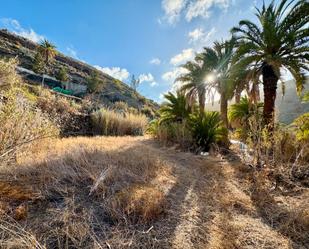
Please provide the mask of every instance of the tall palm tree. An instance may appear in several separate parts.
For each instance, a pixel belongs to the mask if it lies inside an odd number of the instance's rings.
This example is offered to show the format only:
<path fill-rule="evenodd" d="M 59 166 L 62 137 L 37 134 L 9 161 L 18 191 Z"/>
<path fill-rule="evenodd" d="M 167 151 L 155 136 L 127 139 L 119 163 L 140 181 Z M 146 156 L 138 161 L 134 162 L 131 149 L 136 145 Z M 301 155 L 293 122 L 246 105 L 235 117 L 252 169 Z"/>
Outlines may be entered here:
<path fill-rule="evenodd" d="M 185 64 L 181 66 L 188 72 L 182 74 L 178 77 L 176 78 L 175 82 L 179 81 L 183 83 L 183 84 L 180 89 L 180 91 L 185 92 L 188 100 L 188 102 L 191 106 L 195 101 L 197 98 L 198 100 L 200 114 L 204 113 L 206 96 L 205 80 L 204 79 L 205 73 L 203 69 L 203 65 L 202 65 L 195 60 L 196 61 L 189 61 Z"/>
<path fill-rule="evenodd" d="M 168 122 L 180 122 L 188 118 L 190 113 L 191 113 L 191 109 L 189 105 L 187 104 L 187 100 L 184 94 L 177 90 L 176 94 L 169 92 L 163 96 L 166 100 L 166 102 L 162 104 L 162 106 L 159 110 L 160 118 L 159 123 Z"/>
<path fill-rule="evenodd" d="M 196 56 L 196 60 L 202 64 L 204 75 L 206 85 L 207 89 L 215 89 L 220 95 L 220 108 L 221 118 L 225 127 L 228 128 L 227 108 L 228 110 L 228 100 L 232 98 L 236 87 L 238 82 L 238 78 L 231 78 L 229 74 L 230 74 L 231 62 L 232 55 L 235 47 L 235 42 L 234 38 L 231 39 L 226 41 L 220 42 L 215 42 L 213 48 L 204 48 L 204 51 Z"/>
<path fill-rule="evenodd" d="M 264 96 L 264 103 L 263 118 L 266 125 L 273 126 L 274 119 L 273 118 L 276 95 L 277 83 L 281 76 L 280 69 L 285 68 L 289 70 L 295 79 L 298 92 L 302 92 L 304 81 L 304 72 L 309 70 L 308 62 L 309 58 L 309 50 L 308 41 L 309 31 L 308 27 L 309 15 L 309 2 L 305 0 L 283 0 L 276 6 L 273 0 L 267 7 L 264 3 L 261 9 L 257 9 L 258 25 L 248 20 L 243 20 L 239 22 L 239 26 L 235 27 L 231 30 L 233 34 L 239 42 L 239 46 L 235 54 L 234 61 L 235 62 L 234 69 L 238 70 L 242 68 L 250 69 L 255 71 L 257 76 L 262 75 Z"/>
<path fill-rule="evenodd" d="M 221 117 L 225 126 L 228 127 L 227 110 L 228 101 L 233 95 L 236 80 L 232 80 L 229 76 L 230 63 L 235 44 L 235 40 L 232 38 L 231 40 L 220 42 L 215 42 L 214 47 L 213 48 L 205 47 L 203 52 L 196 55 L 194 62 L 187 62 L 183 67 L 189 72 L 179 76 L 176 80 L 183 82 L 181 90 L 185 91 L 187 96 L 190 100 L 190 104 L 197 97 L 199 101 L 200 114 L 204 113 L 205 99 L 208 97 L 212 97 L 214 88 L 220 95 L 220 105 Z"/>
<path fill-rule="evenodd" d="M 38 50 L 40 54 L 41 54 L 44 59 L 46 65 L 48 65 L 52 59 L 56 56 L 57 53 L 56 46 L 47 40 L 45 39 L 43 40 L 42 40 L 39 46 Z"/>

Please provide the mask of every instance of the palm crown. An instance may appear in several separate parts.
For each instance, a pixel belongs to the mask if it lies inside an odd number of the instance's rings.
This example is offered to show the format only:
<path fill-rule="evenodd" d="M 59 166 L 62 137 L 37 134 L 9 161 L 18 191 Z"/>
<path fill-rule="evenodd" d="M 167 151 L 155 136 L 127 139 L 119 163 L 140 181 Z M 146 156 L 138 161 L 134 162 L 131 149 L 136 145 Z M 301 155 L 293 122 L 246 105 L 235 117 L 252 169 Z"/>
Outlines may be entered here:
<path fill-rule="evenodd" d="M 39 47 L 39 51 L 44 58 L 46 64 L 47 64 L 52 60 L 50 59 L 54 58 L 57 53 L 56 48 L 56 46 L 47 40 L 45 39 L 42 41 L 41 42 Z"/>
<path fill-rule="evenodd" d="M 233 69 L 237 71 L 246 68 L 255 72 L 255 78 L 262 74 L 263 78 L 264 92 L 265 97 L 264 116 L 266 123 L 271 123 L 274 110 L 274 103 L 276 95 L 277 82 L 281 75 L 280 70 L 282 68 L 289 70 L 295 79 L 298 92 L 303 89 L 304 79 L 304 72 L 309 70 L 308 64 L 309 56 L 308 38 L 309 30 L 307 25 L 309 20 L 309 3 L 305 0 L 301 0 L 294 4 L 295 1 L 282 0 L 276 7 L 273 0 L 268 6 L 263 5 L 261 10 L 257 9 L 258 25 L 248 20 L 243 20 L 239 22 L 239 26 L 232 29 L 232 32 L 237 38 L 239 45 L 234 57 L 235 65 Z"/>

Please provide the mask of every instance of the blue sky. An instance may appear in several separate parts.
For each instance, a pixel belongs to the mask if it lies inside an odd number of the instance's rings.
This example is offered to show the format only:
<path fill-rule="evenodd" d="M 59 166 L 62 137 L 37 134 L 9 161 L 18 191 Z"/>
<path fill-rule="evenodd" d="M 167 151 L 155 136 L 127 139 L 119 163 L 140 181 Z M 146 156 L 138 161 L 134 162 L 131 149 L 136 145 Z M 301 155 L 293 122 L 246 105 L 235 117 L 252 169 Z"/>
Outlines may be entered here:
<path fill-rule="evenodd" d="M 55 0 L 51 1 L 31 0 L 26 1 L 20 0 L 11 0 L 1 2 L 0 17 L 0 27 L 8 29 L 36 41 L 44 37 L 53 42 L 62 53 L 79 59 L 100 69 L 128 83 L 132 74 L 140 78 L 142 82 L 138 90 L 141 94 L 158 102 L 162 101 L 162 94 L 171 89 L 175 78 L 181 71 L 179 65 L 192 58 L 195 52 L 200 51 L 203 46 L 210 46 L 213 41 L 227 38 L 231 27 L 237 24 L 240 19 L 254 19 L 254 6 L 262 5 L 262 0 L 253 1 L 249 0 L 87 0 Z"/>

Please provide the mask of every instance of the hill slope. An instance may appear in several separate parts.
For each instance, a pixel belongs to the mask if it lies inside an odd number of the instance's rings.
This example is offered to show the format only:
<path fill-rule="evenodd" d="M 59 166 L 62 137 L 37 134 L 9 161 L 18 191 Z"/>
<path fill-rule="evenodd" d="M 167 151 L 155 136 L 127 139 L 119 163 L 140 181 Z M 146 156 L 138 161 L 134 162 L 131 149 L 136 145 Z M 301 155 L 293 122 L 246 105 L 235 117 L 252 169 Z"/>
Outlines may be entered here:
<path fill-rule="evenodd" d="M 124 101 L 130 106 L 137 108 L 142 108 L 145 106 L 152 108 L 157 108 L 157 104 L 153 101 L 145 98 L 136 92 L 131 88 L 122 82 L 104 73 L 85 63 L 58 53 L 55 58 L 55 59 L 47 69 L 47 74 L 53 78 L 61 67 L 63 67 L 67 70 L 70 80 L 70 82 L 81 85 L 87 85 L 87 79 L 95 70 L 98 74 L 100 79 L 103 83 L 103 85 L 99 92 L 95 94 L 95 98 L 106 105 L 119 101 Z M 6 30 L 2 29 L 0 32 L 0 57 L 6 57 L 8 58 L 17 57 L 21 67 L 28 70 L 32 70 L 32 65 L 38 44 L 20 36 L 13 34 Z"/>

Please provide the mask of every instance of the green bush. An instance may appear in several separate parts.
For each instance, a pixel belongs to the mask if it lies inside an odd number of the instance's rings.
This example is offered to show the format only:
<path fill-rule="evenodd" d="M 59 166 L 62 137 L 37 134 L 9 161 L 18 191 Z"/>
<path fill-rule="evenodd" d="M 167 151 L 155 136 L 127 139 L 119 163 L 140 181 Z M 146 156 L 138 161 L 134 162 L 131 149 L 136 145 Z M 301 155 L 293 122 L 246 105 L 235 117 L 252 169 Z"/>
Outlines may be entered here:
<path fill-rule="evenodd" d="M 206 151 L 208 151 L 211 145 L 218 142 L 222 142 L 226 139 L 227 135 L 227 131 L 222 125 L 222 121 L 221 121 L 219 112 L 206 112 L 203 114 L 197 113 L 190 115 L 189 122 L 189 127 L 192 133 L 194 139 L 197 146 Z"/>
<path fill-rule="evenodd" d="M 305 113 L 294 120 L 293 125 L 294 127 L 295 125 L 296 130 L 295 130 L 298 141 L 307 142 L 309 142 L 309 113 Z"/>

